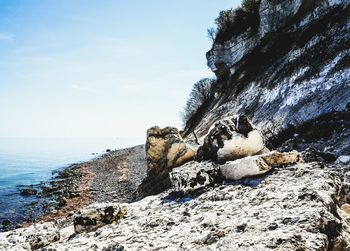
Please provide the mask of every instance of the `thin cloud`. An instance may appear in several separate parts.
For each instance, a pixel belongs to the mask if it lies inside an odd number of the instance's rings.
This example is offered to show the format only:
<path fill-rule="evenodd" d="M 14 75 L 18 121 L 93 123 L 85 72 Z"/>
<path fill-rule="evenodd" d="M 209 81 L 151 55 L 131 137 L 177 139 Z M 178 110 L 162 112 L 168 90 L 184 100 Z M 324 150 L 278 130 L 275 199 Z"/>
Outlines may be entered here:
<path fill-rule="evenodd" d="M 29 56 L 31 57 L 26 57 L 26 59 L 28 59 L 30 61 L 37 63 L 50 63 L 57 62 L 56 58 L 52 57 L 44 56 Z"/>
<path fill-rule="evenodd" d="M 4 32 L 0 32 L 0 41 L 8 40 L 12 40 L 14 37 L 15 36 L 11 33 Z"/>
<path fill-rule="evenodd" d="M 99 94 L 103 92 L 99 89 L 86 86 L 79 85 L 75 84 L 74 85 L 73 83 L 72 88 L 76 90 L 81 91 L 92 94 Z"/>

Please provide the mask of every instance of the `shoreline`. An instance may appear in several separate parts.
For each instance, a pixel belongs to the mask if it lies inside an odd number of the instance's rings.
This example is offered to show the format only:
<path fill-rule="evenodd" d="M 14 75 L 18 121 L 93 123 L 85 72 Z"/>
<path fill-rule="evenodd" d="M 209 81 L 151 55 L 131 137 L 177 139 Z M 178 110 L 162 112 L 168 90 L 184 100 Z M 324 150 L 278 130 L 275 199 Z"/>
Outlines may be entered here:
<path fill-rule="evenodd" d="M 57 209 L 57 212 L 45 214 L 37 219 L 36 222 L 40 222 L 41 221 L 46 222 L 54 220 L 59 220 L 65 217 L 67 217 L 73 212 L 77 210 L 90 204 L 92 197 L 91 190 L 90 192 L 92 181 L 95 175 L 90 169 L 89 164 L 82 163 L 79 168 L 82 177 L 81 178 L 80 183 L 78 188 L 79 196 L 71 198 L 65 198 L 63 197 L 65 205 Z"/>
<path fill-rule="evenodd" d="M 29 227 L 35 223 L 55 221 L 59 222 L 63 227 L 72 221 L 73 214 L 80 209 L 89 205 L 95 202 L 131 202 L 133 199 L 133 193 L 146 175 L 146 169 L 147 169 L 145 156 L 144 145 L 138 145 L 132 147 L 115 150 L 104 154 L 88 161 L 76 164 L 72 164 L 58 171 L 56 177 L 46 183 L 51 185 L 44 186 L 38 197 L 37 201 L 42 210 L 43 214 L 37 216 L 33 219 L 28 219 L 18 224 L 7 229 L 4 227 L 2 233 L 17 228 Z M 48 207 L 47 202 L 51 202 Z"/>

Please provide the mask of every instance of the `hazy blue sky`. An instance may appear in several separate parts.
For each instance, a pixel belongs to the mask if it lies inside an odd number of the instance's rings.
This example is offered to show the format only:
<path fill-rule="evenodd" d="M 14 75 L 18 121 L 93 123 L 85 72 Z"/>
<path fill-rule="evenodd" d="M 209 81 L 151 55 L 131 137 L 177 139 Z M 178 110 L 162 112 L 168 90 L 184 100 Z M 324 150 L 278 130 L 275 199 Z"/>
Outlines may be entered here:
<path fill-rule="evenodd" d="M 143 137 L 147 128 L 155 125 L 164 126 L 169 125 L 181 127 L 180 114 L 194 81 L 213 75 L 206 65 L 205 52 L 210 49 L 210 42 L 206 35 L 206 28 L 213 26 L 214 20 L 220 10 L 236 6 L 241 1 L 229 0 L 142 0 L 90 0 L 0 0 L 0 137 Z"/>

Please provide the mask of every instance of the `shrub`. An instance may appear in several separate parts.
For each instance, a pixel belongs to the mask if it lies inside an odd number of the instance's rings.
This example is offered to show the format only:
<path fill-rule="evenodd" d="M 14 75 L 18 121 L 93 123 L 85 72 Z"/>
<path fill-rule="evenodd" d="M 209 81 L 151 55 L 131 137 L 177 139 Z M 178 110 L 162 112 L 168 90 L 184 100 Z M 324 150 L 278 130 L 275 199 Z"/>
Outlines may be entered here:
<path fill-rule="evenodd" d="M 229 39 L 235 35 L 238 35 L 244 32 L 247 28 L 247 26 L 245 14 L 241 7 L 236 9 L 231 9 L 223 11 L 220 11 L 218 18 L 214 21 L 217 26 L 217 32 L 216 36 L 215 41 L 219 42 L 228 40 Z"/>
<path fill-rule="evenodd" d="M 239 8 L 220 11 L 219 16 L 215 19 L 215 23 L 217 27 L 216 35 L 215 38 L 215 42 L 221 42 L 226 41 L 233 37 L 241 34 L 246 31 L 249 27 L 252 28 L 257 28 L 259 24 L 259 12 L 260 0 L 243 0 L 242 7 Z"/>
<path fill-rule="evenodd" d="M 204 78 L 195 83 L 191 91 L 185 107 L 183 112 L 181 114 L 182 120 L 184 124 L 185 126 L 187 122 L 192 116 L 193 116 L 204 103 L 210 99 L 211 95 L 211 88 L 216 79 L 211 78 Z"/>
<path fill-rule="evenodd" d="M 242 3 L 242 7 L 243 11 L 247 12 L 248 13 L 258 13 L 260 4 L 260 0 L 243 0 Z"/>

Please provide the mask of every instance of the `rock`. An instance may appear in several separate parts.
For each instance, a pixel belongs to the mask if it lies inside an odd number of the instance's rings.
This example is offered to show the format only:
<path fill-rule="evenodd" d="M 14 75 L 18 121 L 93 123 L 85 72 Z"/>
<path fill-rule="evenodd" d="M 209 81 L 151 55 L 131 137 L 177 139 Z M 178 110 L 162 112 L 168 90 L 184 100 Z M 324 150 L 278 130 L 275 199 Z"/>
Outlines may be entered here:
<path fill-rule="evenodd" d="M 147 132 L 146 152 L 147 160 L 147 176 L 137 190 L 135 196 L 138 198 L 158 193 L 170 187 L 169 172 L 174 168 L 194 159 L 197 151 L 184 142 L 178 130 L 172 127 L 161 128 L 157 127 L 152 127 Z"/>
<path fill-rule="evenodd" d="M 60 239 L 60 235 L 58 225 L 53 222 L 46 222 L 48 223 L 35 224 L 29 227 L 17 229 L 9 232 L 0 233 L 0 250 L 35 250 L 46 246 Z"/>
<path fill-rule="evenodd" d="M 35 195 L 37 194 L 37 190 L 32 188 L 25 188 L 20 190 L 20 194 L 23 196 L 30 196 Z"/>
<path fill-rule="evenodd" d="M 158 169 L 173 168 L 179 166 L 188 161 L 193 159 L 195 154 L 194 150 L 188 147 L 183 140 L 177 129 L 172 127 L 167 127 L 162 129 L 158 127 L 152 127 L 147 132 L 147 138 L 146 147 L 148 170 L 150 172 L 158 172 Z"/>
<path fill-rule="evenodd" d="M 177 191 L 181 191 L 187 193 L 209 185 L 215 182 L 218 176 L 218 169 L 217 165 L 213 163 L 208 161 L 199 163 L 195 161 L 184 164 L 183 166 L 175 168 L 170 172 L 170 179 L 172 184 Z"/>
<path fill-rule="evenodd" d="M 12 220 L 6 219 L 2 221 L 2 230 L 5 231 L 9 230 L 13 223 L 10 221 Z"/>
<path fill-rule="evenodd" d="M 218 241 L 219 241 L 219 239 L 225 236 L 225 232 L 221 230 L 217 230 L 219 231 L 215 231 L 211 232 L 204 238 L 203 243 L 207 245 L 210 245 Z"/>
<path fill-rule="evenodd" d="M 311 162 L 315 161 L 322 162 L 326 162 L 330 163 L 335 161 L 337 158 L 335 155 L 329 152 L 319 151 L 314 148 L 309 147 L 302 153 L 303 157 L 303 159 L 307 162 Z"/>
<path fill-rule="evenodd" d="M 13 223 L 8 219 L 6 219 L 2 221 L 2 225 L 5 226 L 9 226 Z"/>
<path fill-rule="evenodd" d="M 95 231 L 99 228 L 108 224 L 116 223 L 118 220 L 123 218 L 126 213 L 126 208 L 119 207 L 119 205 L 111 203 L 103 203 L 99 204 L 94 204 L 87 207 L 79 211 L 74 218 L 74 223 L 75 233 L 79 234 L 79 233 Z"/>
<path fill-rule="evenodd" d="M 350 204 L 344 203 L 346 204 L 344 204 L 339 208 L 344 212 L 350 217 Z"/>
<path fill-rule="evenodd" d="M 106 149 L 107 154 L 108 153 L 112 151 L 110 149 Z"/>
<path fill-rule="evenodd" d="M 69 226 L 61 228 L 60 231 L 60 236 L 61 238 L 59 239 L 68 239 L 75 235 L 74 225 L 72 225 L 70 224 Z"/>
<path fill-rule="evenodd" d="M 242 59 L 246 55 L 252 51 L 259 43 L 259 35 L 254 33 L 250 31 L 248 31 L 224 43 L 220 43 L 214 44 L 212 49 L 206 54 L 208 67 L 219 77 L 224 76 L 229 73 L 234 73 L 235 70 L 234 65 Z"/>
<path fill-rule="evenodd" d="M 239 232 L 244 232 L 247 226 L 247 225 L 248 224 L 244 223 L 242 224 L 241 224 L 236 227 L 236 231 Z"/>
<path fill-rule="evenodd" d="M 123 246 L 118 243 L 112 243 L 112 244 L 102 249 L 102 251 L 121 251 L 125 250 Z"/>
<path fill-rule="evenodd" d="M 269 171 L 274 167 L 279 167 L 298 163 L 302 163 L 301 153 L 295 152 L 282 153 L 274 151 L 269 153 L 261 155 L 247 157 L 233 161 L 229 161 L 224 164 L 219 166 L 220 171 L 222 176 L 226 179 L 233 180 L 238 180 L 247 177 L 261 175 Z"/>
<path fill-rule="evenodd" d="M 348 155 L 342 155 L 338 157 L 336 161 L 336 163 L 349 164 L 350 164 L 350 156 Z"/>
<path fill-rule="evenodd" d="M 180 167 L 174 169 L 169 174 L 171 182 L 177 192 L 188 193 L 215 183 L 219 183 L 223 179 L 236 180 L 264 174 L 274 167 L 279 167 L 303 162 L 302 158 L 300 153 L 296 152 L 282 153 L 274 151 L 265 154 L 254 156 L 250 156 L 233 161 L 229 161 L 221 165 L 216 164 L 210 161 L 200 162 L 190 162 Z M 253 183 L 252 186 L 256 186 Z"/>
<path fill-rule="evenodd" d="M 141 200 L 128 204 L 128 217 L 116 224 L 112 224 L 99 229 L 94 232 L 79 234 L 69 239 L 63 239 L 49 245 L 46 249 L 69 250 L 109 250 L 118 249 L 122 247 L 126 250 L 264 250 L 269 250 L 273 247 L 277 251 L 314 250 L 332 250 L 332 246 L 341 247 L 336 250 L 346 250 L 349 245 L 349 240 L 346 229 L 341 227 L 348 224 L 346 220 L 340 217 L 336 211 L 337 205 L 337 198 L 346 195 L 339 190 L 341 180 L 348 176 L 339 175 L 339 169 L 332 168 L 333 164 L 320 169 L 315 163 L 305 163 L 288 166 L 268 175 L 260 185 L 254 188 L 240 185 L 226 185 L 211 187 L 190 200 L 183 202 L 164 202 L 163 198 L 168 192 L 153 196 L 149 196 Z M 304 175 L 295 175 L 303 171 Z M 206 161 L 197 164 L 206 164 Z"/>
<path fill-rule="evenodd" d="M 259 30 L 262 37 L 267 33 L 274 32 L 288 24 L 292 19 L 296 17 L 297 14 L 301 15 L 306 12 L 310 10 L 313 6 L 313 0 L 311 1 L 296 0 L 290 1 L 276 0 L 278 1 L 272 0 L 262 0 L 260 6 L 259 12 L 260 18 L 260 25 Z"/>
<path fill-rule="evenodd" d="M 268 230 L 272 231 L 277 229 L 278 228 L 278 224 L 276 223 L 272 223 L 268 226 Z"/>
<path fill-rule="evenodd" d="M 249 121 L 247 117 L 243 115 L 234 116 L 223 119 L 214 123 L 209 130 L 208 134 L 205 136 L 203 145 L 198 149 L 197 156 L 197 161 L 211 160 L 217 163 L 223 163 L 226 161 L 234 160 L 240 158 L 257 154 L 265 149 L 264 141 L 262 136 L 258 129 Z"/>

